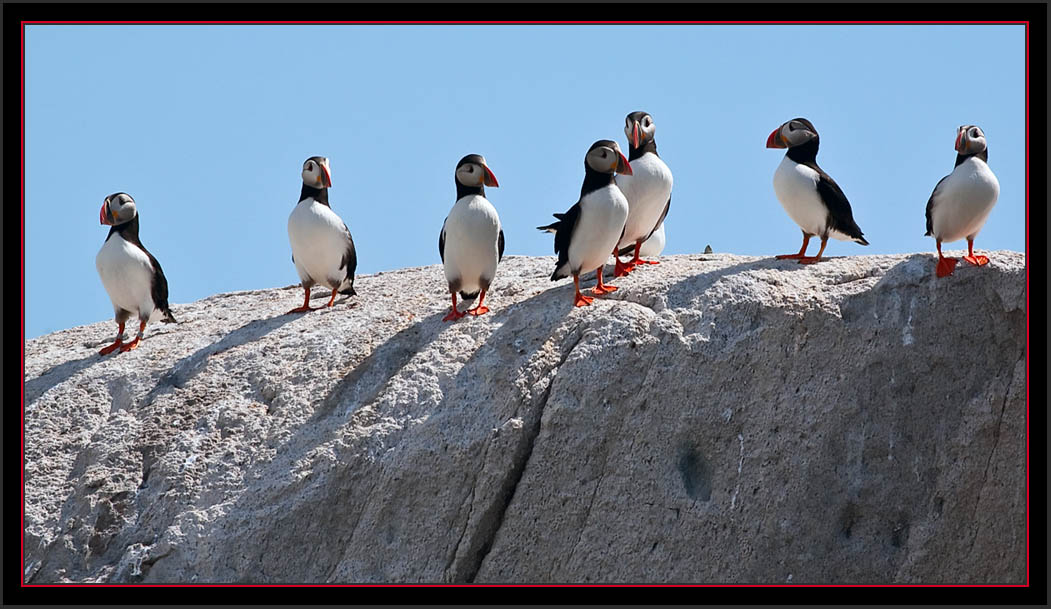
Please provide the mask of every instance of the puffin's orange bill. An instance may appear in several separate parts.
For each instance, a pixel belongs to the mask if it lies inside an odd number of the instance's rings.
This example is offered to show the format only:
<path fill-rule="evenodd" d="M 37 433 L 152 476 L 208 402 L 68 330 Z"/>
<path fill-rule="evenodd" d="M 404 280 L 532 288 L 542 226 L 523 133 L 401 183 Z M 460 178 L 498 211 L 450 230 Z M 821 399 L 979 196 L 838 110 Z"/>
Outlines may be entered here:
<path fill-rule="evenodd" d="M 495 176 L 492 172 L 487 166 L 483 164 L 482 167 L 484 171 L 484 175 L 483 182 L 485 186 L 498 187 L 499 185 Z"/>

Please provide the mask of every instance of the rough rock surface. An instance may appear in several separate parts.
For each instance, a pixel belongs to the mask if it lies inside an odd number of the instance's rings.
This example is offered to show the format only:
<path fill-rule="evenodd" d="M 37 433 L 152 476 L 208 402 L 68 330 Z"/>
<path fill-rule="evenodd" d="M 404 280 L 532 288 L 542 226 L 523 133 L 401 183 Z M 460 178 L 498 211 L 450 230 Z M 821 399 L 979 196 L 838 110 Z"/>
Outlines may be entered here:
<path fill-rule="evenodd" d="M 281 315 L 302 301 L 298 287 L 221 294 L 173 309 L 182 324 L 151 326 L 139 350 L 103 358 L 96 353 L 116 331 L 111 320 L 62 331 L 25 343 L 25 578 L 32 582 L 913 582 L 1022 583 L 1026 573 L 1026 307 L 1024 255 L 992 251 L 989 267 L 959 266 L 954 277 L 936 281 L 931 254 L 841 257 L 816 265 L 721 254 L 672 256 L 613 283 L 621 290 L 582 309 L 571 308 L 572 283 L 548 281 L 554 258 L 507 257 L 501 264 L 485 316 L 443 324 L 448 302 L 440 266 L 360 276 L 357 296 L 308 315 Z"/>

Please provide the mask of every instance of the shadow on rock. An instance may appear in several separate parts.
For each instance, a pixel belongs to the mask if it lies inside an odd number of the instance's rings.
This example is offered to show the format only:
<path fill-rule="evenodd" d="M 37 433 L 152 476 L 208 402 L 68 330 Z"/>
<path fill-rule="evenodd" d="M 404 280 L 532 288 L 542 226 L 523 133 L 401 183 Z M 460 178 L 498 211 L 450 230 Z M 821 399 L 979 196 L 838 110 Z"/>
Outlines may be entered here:
<path fill-rule="evenodd" d="M 33 402 L 48 389 L 61 384 L 77 373 L 97 363 L 104 361 L 107 356 L 103 356 L 94 351 L 89 355 L 78 360 L 64 362 L 49 369 L 30 381 L 25 382 L 25 403 L 28 404 Z"/>
<path fill-rule="evenodd" d="M 298 318 L 298 316 L 285 314 L 271 318 L 254 320 L 232 331 L 217 342 L 209 344 L 190 355 L 181 359 L 173 365 L 169 371 L 160 377 L 156 385 L 143 399 L 142 404 L 150 404 L 156 396 L 168 387 L 182 387 L 204 369 L 209 357 L 222 352 L 260 339 L 267 334 Z"/>

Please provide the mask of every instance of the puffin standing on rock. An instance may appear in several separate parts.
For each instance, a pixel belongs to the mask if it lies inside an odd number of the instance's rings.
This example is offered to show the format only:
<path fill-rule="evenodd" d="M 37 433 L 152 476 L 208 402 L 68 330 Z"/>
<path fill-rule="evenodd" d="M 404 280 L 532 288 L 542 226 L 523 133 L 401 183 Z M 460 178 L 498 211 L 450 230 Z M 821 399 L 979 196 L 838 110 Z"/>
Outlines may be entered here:
<path fill-rule="evenodd" d="M 176 323 L 168 304 L 168 285 L 160 264 L 153 255 L 148 252 L 139 239 L 139 218 L 134 200 L 128 193 L 119 192 L 106 197 L 100 211 L 100 224 L 112 226 L 96 258 L 96 268 L 113 305 L 118 331 L 115 342 L 99 351 L 101 355 L 106 355 L 119 348 L 122 353 L 138 347 L 148 322 L 159 317 L 164 323 Z M 125 345 L 123 341 L 125 321 L 134 314 L 138 316 L 140 327 L 135 339 Z"/>
<path fill-rule="evenodd" d="M 345 223 L 329 206 L 328 191 L 332 184 L 329 163 L 326 157 L 312 156 L 305 161 L 302 171 L 303 184 L 298 204 L 290 214 L 287 227 L 292 250 L 292 259 L 305 291 L 304 305 L 290 310 L 285 314 L 313 311 L 309 304 L 311 286 L 320 284 L 332 290 L 332 295 L 326 306 L 332 307 L 337 293 L 356 295 L 353 285 L 357 259 L 353 239 Z"/>
<path fill-rule="evenodd" d="M 453 321 L 469 314 L 479 316 L 489 312 L 489 308 L 483 305 L 487 290 L 495 276 L 496 269 L 504 251 L 504 235 L 496 209 L 485 197 L 484 186 L 499 187 L 497 180 L 482 155 L 470 154 L 459 160 L 454 173 L 457 198 L 441 229 L 438 245 L 452 299 L 452 310 L 442 321 Z M 457 309 L 457 292 L 467 301 L 480 294 L 477 306 L 461 314 Z"/>
<path fill-rule="evenodd" d="M 987 164 L 988 150 L 985 136 L 981 129 L 974 125 L 965 125 L 958 128 L 955 144 L 958 153 L 953 171 L 938 182 L 926 206 L 926 235 L 935 237 L 939 259 L 936 268 L 936 275 L 941 278 L 952 274 L 958 261 L 955 257 L 943 257 L 941 250 L 942 241 L 955 241 L 966 237 L 968 244 L 968 255 L 962 258 L 969 263 L 978 267 L 989 263 L 987 256 L 975 256 L 973 250 L 973 240 L 986 221 L 998 198 L 999 182 Z"/>
<path fill-rule="evenodd" d="M 776 255 L 776 259 L 798 259 L 799 263 L 808 264 L 819 262 L 830 236 L 839 240 L 852 240 L 862 245 L 868 245 L 861 230 L 854 220 L 850 204 L 837 183 L 815 163 L 819 145 L 819 135 L 812 123 L 804 118 L 796 118 L 781 125 L 770 134 L 766 144 L 766 148 L 788 148 L 787 153 L 775 172 L 773 182 L 775 193 L 787 213 L 803 231 L 803 244 L 798 254 Z M 816 256 L 805 256 L 809 240 L 813 235 L 821 238 L 821 246 Z"/>
<path fill-rule="evenodd" d="M 659 229 L 663 230 L 663 223 L 670 207 L 673 179 L 671 171 L 658 155 L 655 140 L 655 124 L 648 112 L 636 111 L 627 115 L 624 129 L 629 145 L 628 158 L 632 172 L 617 177 L 616 182 L 629 203 L 629 212 L 623 234 L 613 254 L 615 258 L 615 277 L 625 276 L 639 264 L 660 264 L 656 261 L 640 259 L 642 245 Z M 634 250 L 634 258 L 626 264 L 621 262 L 619 255 L 632 254 Z"/>
<path fill-rule="evenodd" d="M 575 287 L 574 307 L 590 305 L 594 298 L 581 294 L 579 286 L 579 273 L 596 268 L 597 284 L 592 294 L 599 295 L 617 291 L 616 287 L 603 285 L 603 266 L 623 235 L 629 208 L 628 202 L 615 182 L 614 173 L 632 175 L 632 168 L 614 140 L 599 140 L 590 147 L 585 157 L 585 175 L 579 200 L 565 214 L 553 214 L 559 220 L 551 225 L 538 227 L 542 231 L 555 232 L 554 249 L 559 258 L 550 279 L 554 281 L 572 275 Z"/>

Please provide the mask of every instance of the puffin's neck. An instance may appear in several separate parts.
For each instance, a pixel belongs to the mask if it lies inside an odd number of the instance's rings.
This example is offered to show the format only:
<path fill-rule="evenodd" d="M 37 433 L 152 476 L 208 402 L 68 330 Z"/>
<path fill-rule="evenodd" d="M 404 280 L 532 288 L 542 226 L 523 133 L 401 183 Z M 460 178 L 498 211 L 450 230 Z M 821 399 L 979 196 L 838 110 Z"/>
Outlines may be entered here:
<path fill-rule="evenodd" d="M 786 156 L 794 161 L 798 163 L 816 162 L 816 158 L 819 147 L 819 138 L 815 138 L 803 144 L 788 149 Z"/>
<path fill-rule="evenodd" d="M 986 148 L 980 152 L 966 155 L 960 154 L 957 156 L 954 167 L 957 167 L 963 163 L 970 158 L 975 157 L 982 159 L 984 162 L 988 163 L 988 149 Z"/>
<path fill-rule="evenodd" d="M 484 190 L 484 186 L 480 184 L 476 186 L 466 186 L 462 184 L 454 178 L 456 186 L 457 200 L 470 195 L 478 195 L 484 197 L 485 195 Z"/>
<path fill-rule="evenodd" d="M 131 220 L 122 224 L 112 226 L 107 236 L 107 240 L 115 233 L 119 234 L 125 241 L 135 244 L 140 244 L 139 239 L 139 216 L 136 214 Z"/>
<path fill-rule="evenodd" d="M 586 167 L 585 177 L 581 189 L 581 197 L 588 193 L 599 189 L 609 185 L 615 183 L 615 178 L 613 173 L 603 173 L 593 170 L 589 167 Z"/>
<path fill-rule="evenodd" d="M 651 139 L 639 147 L 635 149 L 629 141 L 629 153 L 628 158 L 629 162 L 634 160 L 642 156 L 646 153 L 649 152 L 658 157 L 657 148 L 655 143 L 655 139 Z"/>
<path fill-rule="evenodd" d="M 302 188 L 299 201 L 302 201 L 308 198 L 312 198 L 316 201 L 324 205 L 329 206 L 328 193 L 328 188 L 317 188 L 304 184 Z"/>

